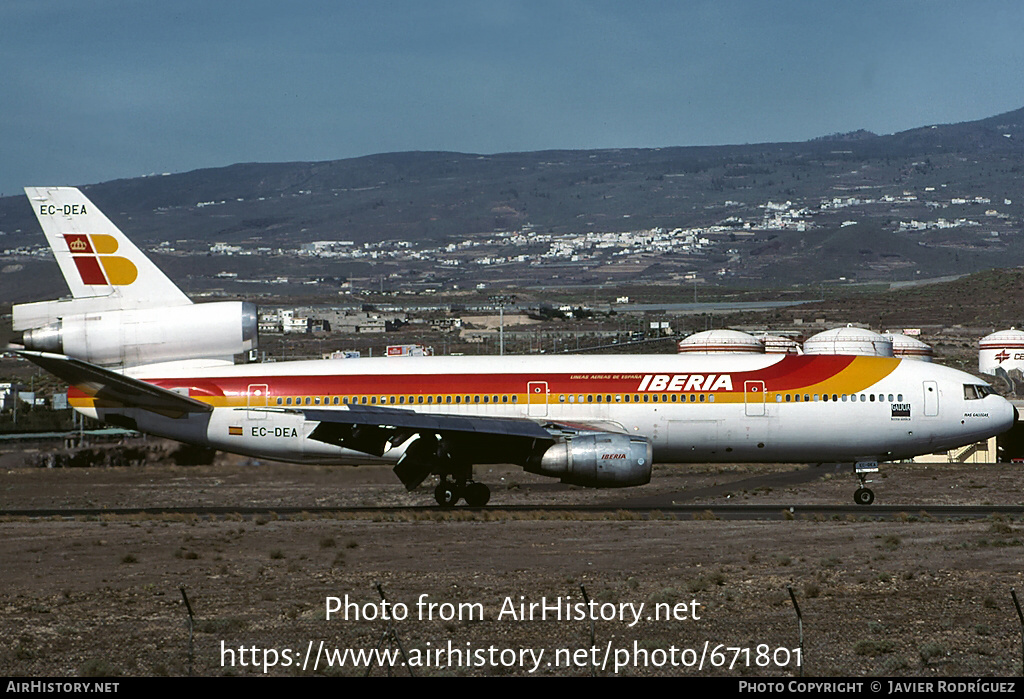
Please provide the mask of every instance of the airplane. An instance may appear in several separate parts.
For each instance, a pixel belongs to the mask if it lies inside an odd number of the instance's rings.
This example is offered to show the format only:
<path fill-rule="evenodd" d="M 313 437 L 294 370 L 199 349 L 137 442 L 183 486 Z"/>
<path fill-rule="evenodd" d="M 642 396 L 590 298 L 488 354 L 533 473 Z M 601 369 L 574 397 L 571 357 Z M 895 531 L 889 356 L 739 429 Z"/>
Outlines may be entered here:
<path fill-rule="evenodd" d="M 880 357 L 820 355 L 565 355 L 387 358 L 235 363 L 257 346 L 257 314 L 253 304 L 236 302 L 193 304 L 96 206 L 74 187 L 25 188 L 73 298 L 17 305 L 13 309 L 14 330 L 22 332 L 18 353 L 69 383 L 69 402 L 78 412 L 108 423 L 191 444 L 264 459 L 317 464 L 388 463 L 409 491 L 436 475 L 435 500 L 441 507 L 486 505 L 491 495 L 487 485 L 473 479 L 473 466 L 502 463 L 583 487 L 629 487 L 649 483 L 654 463 L 719 462 L 852 462 L 859 484 L 853 500 L 866 506 L 875 500 L 865 475 L 878 470 L 878 464 L 972 444 L 1010 429 L 1016 418 L 1015 409 L 986 383 L 965 372 L 931 363 Z"/>

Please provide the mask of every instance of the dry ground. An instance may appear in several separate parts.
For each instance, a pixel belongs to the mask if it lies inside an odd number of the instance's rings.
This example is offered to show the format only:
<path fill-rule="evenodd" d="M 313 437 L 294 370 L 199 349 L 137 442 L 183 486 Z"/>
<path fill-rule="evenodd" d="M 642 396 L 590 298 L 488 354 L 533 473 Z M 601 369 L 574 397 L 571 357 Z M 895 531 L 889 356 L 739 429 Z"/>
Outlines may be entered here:
<path fill-rule="evenodd" d="M 384 629 L 383 622 L 326 619 L 325 600 L 331 596 L 377 604 L 376 582 L 381 582 L 391 602 L 409 605 L 410 615 L 396 627 L 407 651 L 438 649 L 545 649 L 548 654 L 590 645 L 587 622 L 498 620 L 503 603 L 579 596 L 580 583 L 601 604 L 661 604 L 699 603 L 699 620 L 595 623 L 599 651 L 638 648 L 656 663 L 669 648 L 750 647 L 750 667 L 707 669 L 625 666 L 619 674 L 795 675 L 795 665 L 758 667 L 756 646 L 794 649 L 798 642 L 796 618 L 785 587 L 792 584 L 804 613 L 805 675 L 1007 675 L 1020 673 L 1020 629 L 1009 588 L 1021 589 L 1023 523 L 1002 518 L 944 522 L 918 514 L 932 503 L 1020 504 L 1022 478 L 1018 465 L 908 466 L 893 467 L 874 485 L 879 503 L 908 505 L 903 521 L 801 520 L 769 522 L 638 520 L 624 514 L 591 518 L 572 513 L 528 517 L 493 513 L 198 520 L 167 516 L 36 521 L 18 518 L 0 522 L 0 675 L 183 675 L 189 666 L 186 614 L 178 586 L 184 584 L 196 615 L 195 673 L 207 675 L 262 675 L 238 649 L 290 649 L 299 663 L 310 641 L 331 648 L 374 648 Z M 133 468 L 45 469 L 23 467 L 23 454 L 0 455 L 0 495 L 4 508 L 227 505 L 431 504 L 427 487 L 408 495 L 388 469 L 286 466 L 223 458 L 211 467 L 180 467 L 157 464 Z M 793 466 L 673 466 L 659 468 L 650 487 L 616 492 L 569 488 L 498 466 L 479 474 L 493 489 L 492 504 L 651 501 L 791 503 L 850 502 L 855 479 L 823 467 L 793 479 Z M 434 602 L 479 603 L 484 619 L 446 621 L 418 619 L 416 600 L 424 593 Z M 497 666 L 421 668 L 419 674 L 530 674 L 517 661 L 508 667 Z M 586 675 L 586 669 L 542 665 L 537 675 Z M 322 667 L 315 674 L 362 674 L 363 669 Z M 309 668 L 278 667 L 268 674 L 314 674 Z M 235 652 L 235 667 L 223 666 L 222 644 Z"/>

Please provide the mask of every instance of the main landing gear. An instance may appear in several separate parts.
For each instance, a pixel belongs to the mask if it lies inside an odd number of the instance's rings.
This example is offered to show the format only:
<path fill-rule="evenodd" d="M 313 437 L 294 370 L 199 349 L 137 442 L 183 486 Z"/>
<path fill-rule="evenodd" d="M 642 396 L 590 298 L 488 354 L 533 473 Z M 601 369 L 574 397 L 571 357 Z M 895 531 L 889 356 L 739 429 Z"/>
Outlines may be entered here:
<path fill-rule="evenodd" d="M 435 489 L 434 494 L 435 499 L 440 506 L 444 508 L 454 507 L 460 499 L 465 499 L 468 506 L 475 507 L 482 507 L 488 503 L 490 495 L 490 490 L 485 484 L 468 480 L 464 480 L 460 482 L 449 480 L 448 476 L 444 475 Z"/>
<path fill-rule="evenodd" d="M 856 504 L 864 506 L 872 504 L 874 500 L 874 494 L 872 490 L 866 486 L 867 481 L 866 476 L 870 473 L 876 473 L 879 471 L 877 461 L 869 462 L 856 462 L 854 465 L 855 474 L 860 482 L 860 485 L 854 494 L 854 500 Z"/>
<path fill-rule="evenodd" d="M 421 485 L 430 475 L 435 474 L 440 478 L 434 492 L 435 501 L 443 508 L 452 508 L 463 498 L 470 507 L 483 507 L 490 499 L 490 490 L 486 485 L 473 481 L 472 474 L 473 464 L 464 459 L 453 456 L 447 444 L 437 435 L 428 434 L 421 436 L 414 435 L 412 441 L 406 444 L 405 452 L 397 461 L 394 471 L 407 489 L 411 491 Z M 394 443 L 402 443 L 408 436 L 394 437 Z"/>

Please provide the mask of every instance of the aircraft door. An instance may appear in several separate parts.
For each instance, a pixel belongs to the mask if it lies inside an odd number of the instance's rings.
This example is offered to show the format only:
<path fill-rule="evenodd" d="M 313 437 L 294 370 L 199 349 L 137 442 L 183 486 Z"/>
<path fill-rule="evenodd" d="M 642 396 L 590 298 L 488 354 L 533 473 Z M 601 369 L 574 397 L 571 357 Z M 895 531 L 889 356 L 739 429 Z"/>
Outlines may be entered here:
<path fill-rule="evenodd" d="M 924 403 L 924 416 L 929 417 L 934 417 L 939 415 L 939 393 L 937 381 L 923 381 Z"/>
<path fill-rule="evenodd" d="M 766 415 L 765 397 L 765 383 L 762 381 L 745 381 L 744 385 L 745 389 L 745 414 L 748 416 L 762 416 Z"/>
<path fill-rule="evenodd" d="M 268 404 L 268 384 L 249 384 L 247 394 L 247 406 L 250 408 L 265 408 Z M 268 413 L 260 410 L 247 410 L 247 417 L 252 420 L 263 420 L 267 418 Z"/>
<path fill-rule="evenodd" d="M 547 416 L 548 412 L 548 384 L 544 381 L 533 381 L 527 383 L 528 403 L 528 416 Z"/>

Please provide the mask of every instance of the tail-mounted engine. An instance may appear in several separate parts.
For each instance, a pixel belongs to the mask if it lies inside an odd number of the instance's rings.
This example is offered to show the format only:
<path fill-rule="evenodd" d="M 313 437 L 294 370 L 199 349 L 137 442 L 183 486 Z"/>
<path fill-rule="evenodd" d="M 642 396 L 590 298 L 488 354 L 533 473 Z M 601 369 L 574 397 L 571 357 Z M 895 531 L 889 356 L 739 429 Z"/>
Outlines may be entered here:
<path fill-rule="evenodd" d="M 226 358 L 255 349 L 258 343 L 258 321 L 256 305 L 246 302 L 216 302 L 210 303 L 139 309 L 111 310 L 65 315 L 45 325 L 24 330 L 21 343 L 28 349 L 67 355 L 95 364 L 133 366 L 185 359 L 208 358 Z"/>
<path fill-rule="evenodd" d="M 531 459 L 524 469 L 530 472 L 547 476 L 560 478 L 562 482 L 589 487 L 621 487 L 643 485 L 650 481 L 652 466 L 652 448 L 648 439 L 612 433 L 591 433 L 571 436 L 551 446 L 538 457 Z"/>

